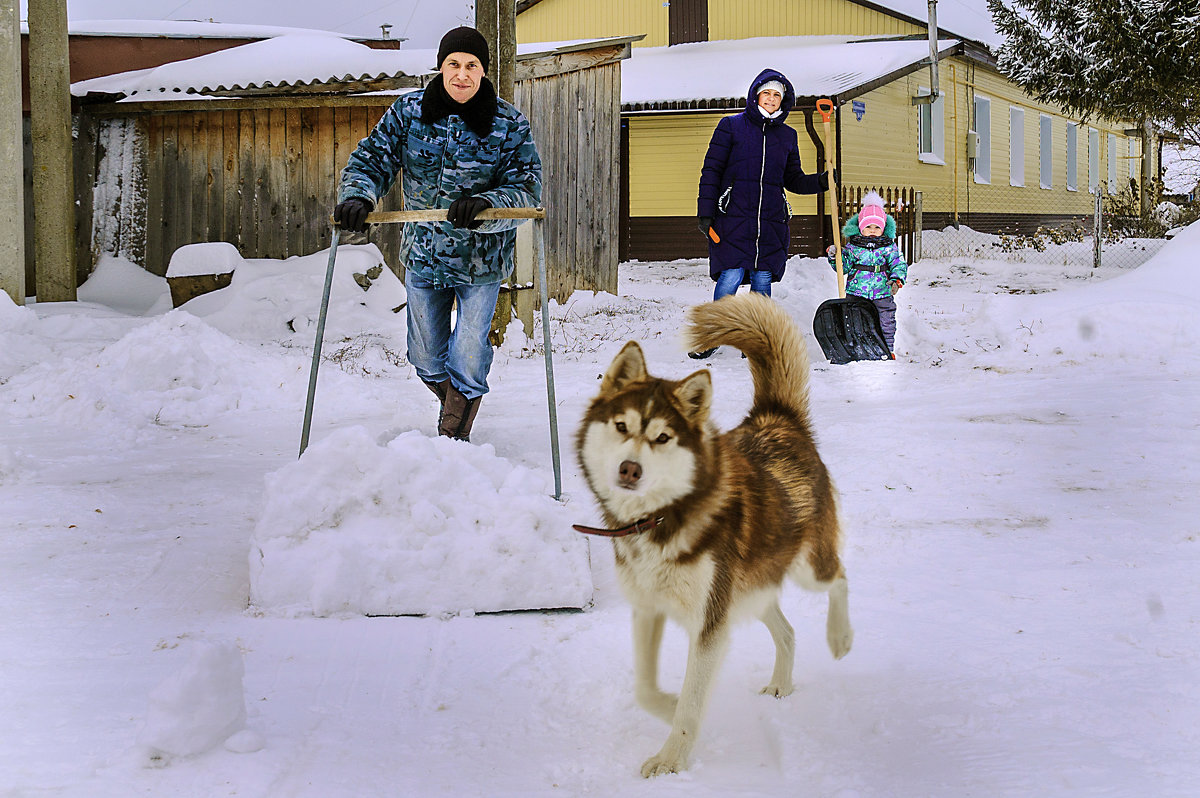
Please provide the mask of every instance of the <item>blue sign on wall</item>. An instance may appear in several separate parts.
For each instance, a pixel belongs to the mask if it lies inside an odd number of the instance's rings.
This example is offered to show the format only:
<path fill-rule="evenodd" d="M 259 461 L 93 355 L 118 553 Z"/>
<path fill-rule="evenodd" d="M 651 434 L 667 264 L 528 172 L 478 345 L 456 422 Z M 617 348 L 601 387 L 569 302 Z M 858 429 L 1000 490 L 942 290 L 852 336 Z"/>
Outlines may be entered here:
<path fill-rule="evenodd" d="M 861 121 L 865 113 L 865 102 L 860 100 L 852 100 L 852 110 L 858 121 Z"/>

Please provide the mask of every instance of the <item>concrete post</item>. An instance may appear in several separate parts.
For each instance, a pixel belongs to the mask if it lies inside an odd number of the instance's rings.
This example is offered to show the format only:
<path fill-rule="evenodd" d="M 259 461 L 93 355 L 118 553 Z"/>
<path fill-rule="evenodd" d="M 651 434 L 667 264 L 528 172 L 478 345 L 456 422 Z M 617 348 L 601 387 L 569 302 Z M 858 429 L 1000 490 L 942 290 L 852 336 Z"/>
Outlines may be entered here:
<path fill-rule="evenodd" d="M 28 5 L 31 127 L 33 162 L 35 278 L 38 301 L 74 301 L 76 297 L 75 243 L 76 215 L 74 198 L 72 128 L 70 97 L 66 0 L 30 0 Z"/>
<path fill-rule="evenodd" d="M 9 212 L 0 215 L 0 290 L 6 293 L 18 306 L 25 303 L 25 255 L 23 199 L 23 160 L 19 9 L 18 0 L 0 0 L 0 196 L 5 198 Z"/>

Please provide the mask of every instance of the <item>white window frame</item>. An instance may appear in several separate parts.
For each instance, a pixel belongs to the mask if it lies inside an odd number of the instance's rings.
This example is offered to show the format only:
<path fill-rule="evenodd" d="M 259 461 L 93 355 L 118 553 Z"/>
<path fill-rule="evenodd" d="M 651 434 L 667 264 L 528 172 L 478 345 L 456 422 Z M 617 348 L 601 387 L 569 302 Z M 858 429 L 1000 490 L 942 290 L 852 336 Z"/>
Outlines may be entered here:
<path fill-rule="evenodd" d="M 1066 190 L 1071 191 L 1078 191 L 1078 123 L 1068 121 L 1066 125 Z"/>
<path fill-rule="evenodd" d="M 918 122 L 918 160 L 923 163 L 938 165 L 945 165 L 944 148 L 945 123 L 944 118 L 944 104 L 945 94 L 940 92 L 938 97 L 930 104 L 917 104 Z M 930 145 L 928 151 L 922 150 L 923 142 L 923 132 L 927 123 L 929 127 L 929 139 Z M 918 95 L 927 97 L 930 93 L 929 87 L 918 87 Z M 929 123 L 924 122 L 928 113 Z"/>
<path fill-rule="evenodd" d="M 1044 114 L 1040 114 L 1039 119 L 1039 184 L 1042 189 L 1053 189 L 1053 155 L 1052 140 L 1053 122 L 1051 116 Z"/>
<path fill-rule="evenodd" d="M 1117 168 L 1117 138 L 1115 133 L 1109 133 L 1107 137 L 1108 167 L 1108 193 L 1113 194 L 1118 193 L 1117 178 L 1118 171 Z"/>
<path fill-rule="evenodd" d="M 1088 179 L 1088 191 L 1093 194 L 1097 193 L 1099 187 L 1101 160 L 1099 131 L 1095 128 L 1089 128 L 1088 133 L 1089 150 L 1088 155 L 1089 160 Z"/>
<path fill-rule="evenodd" d="M 1025 113 L 1024 109 L 1016 106 L 1010 106 L 1009 147 L 1009 159 L 1010 185 L 1014 187 L 1023 187 L 1025 183 L 1025 174 L 1024 119 Z"/>
<path fill-rule="evenodd" d="M 974 99 L 975 121 L 975 131 L 978 136 L 978 150 L 974 165 L 974 181 L 978 184 L 991 184 L 991 176 L 991 99 L 977 94 Z"/>
<path fill-rule="evenodd" d="M 1129 176 L 1130 180 L 1135 180 L 1140 177 L 1138 168 L 1137 167 L 1138 163 L 1136 147 L 1136 141 L 1133 137 L 1128 139 L 1129 171 Z"/>

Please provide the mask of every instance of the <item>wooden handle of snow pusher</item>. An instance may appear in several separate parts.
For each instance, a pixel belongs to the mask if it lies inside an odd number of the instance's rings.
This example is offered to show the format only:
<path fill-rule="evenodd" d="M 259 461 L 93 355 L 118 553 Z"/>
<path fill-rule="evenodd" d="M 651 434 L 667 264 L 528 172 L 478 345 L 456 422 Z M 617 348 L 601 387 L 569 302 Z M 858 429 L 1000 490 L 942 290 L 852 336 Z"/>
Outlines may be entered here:
<path fill-rule="evenodd" d="M 424 210 L 390 211 L 369 213 L 365 221 L 369 224 L 407 223 L 447 221 L 447 209 L 430 209 Z M 545 208 L 486 208 L 475 217 L 476 220 L 517 219 L 546 219 Z M 336 225 L 331 215 L 330 223 Z"/>
<path fill-rule="evenodd" d="M 846 295 L 845 287 L 846 281 L 842 259 L 842 248 L 840 236 L 840 228 L 837 210 L 837 200 L 834 189 L 835 184 L 829 165 L 829 156 L 831 136 L 831 127 L 830 120 L 834 107 L 832 101 L 827 98 L 817 100 L 816 107 L 822 117 L 824 130 L 824 164 L 828 179 L 828 205 L 835 248 L 835 258 L 838 283 L 839 299 L 844 299 Z"/>

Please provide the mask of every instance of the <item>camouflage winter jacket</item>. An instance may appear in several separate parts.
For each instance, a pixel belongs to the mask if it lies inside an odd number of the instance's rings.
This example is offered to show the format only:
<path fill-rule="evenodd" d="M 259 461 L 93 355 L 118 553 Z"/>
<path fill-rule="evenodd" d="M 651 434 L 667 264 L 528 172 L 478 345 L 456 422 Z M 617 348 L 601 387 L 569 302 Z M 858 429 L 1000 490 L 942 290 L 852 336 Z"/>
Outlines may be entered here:
<path fill-rule="evenodd" d="M 367 138 L 360 141 L 341 174 L 338 201 L 361 196 L 377 205 L 400 174 L 405 210 L 448 208 L 452 201 L 462 196 L 479 196 L 497 208 L 538 207 L 542 189 L 541 164 L 528 121 L 515 107 L 499 98 L 491 134 L 481 138 L 457 115 L 449 115 L 428 124 L 421 120 L 421 91 L 400 97 L 384 114 Z M 508 277 L 513 270 L 517 220 L 485 220 L 475 230 L 454 228 L 449 222 L 404 224 L 400 250 L 401 264 L 421 278 L 441 286 L 496 283 Z"/>
<path fill-rule="evenodd" d="M 861 234 L 856 217 L 851 217 L 843 227 L 843 266 L 846 273 L 846 294 L 870 299 L 878 299 L 892 296 L 890 281 L 897 280 L 902 284 L 906 282 L 908 267 L 903 255 L 895 241 L 896 223 L 892 216 L 888 215 L 884 235 L 877 237 L 866 237 Z M 836 259 L 829 255 L 830 265 L 836 270 Z"/>

